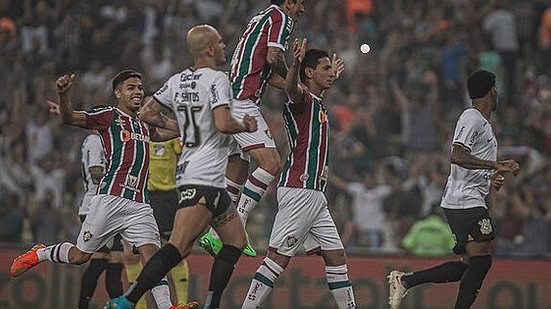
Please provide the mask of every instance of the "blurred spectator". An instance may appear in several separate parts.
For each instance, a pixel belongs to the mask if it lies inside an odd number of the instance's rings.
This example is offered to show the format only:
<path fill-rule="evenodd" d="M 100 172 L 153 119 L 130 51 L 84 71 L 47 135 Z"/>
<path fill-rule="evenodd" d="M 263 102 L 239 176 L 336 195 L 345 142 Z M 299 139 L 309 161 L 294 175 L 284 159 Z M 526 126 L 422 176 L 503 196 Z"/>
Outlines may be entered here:
<path fill-rule="evenodd" d="M 427 217 L 415 223 L 408 232 L 402 241 L 402 245 L 412 254 L 418 256 L 438 256 L 451 255 L 453 248 L 455 245 L 455 240 L 446 221 L 441 217 L 439 203 L 432 205 L 432 209 Z"/>

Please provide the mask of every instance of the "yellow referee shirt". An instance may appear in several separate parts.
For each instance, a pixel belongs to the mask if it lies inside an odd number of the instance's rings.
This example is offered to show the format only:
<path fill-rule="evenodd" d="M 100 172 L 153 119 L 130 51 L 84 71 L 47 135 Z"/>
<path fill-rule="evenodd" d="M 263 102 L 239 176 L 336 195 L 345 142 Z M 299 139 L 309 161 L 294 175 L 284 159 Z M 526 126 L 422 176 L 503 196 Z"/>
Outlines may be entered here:
<path fill-rule="evenodd" d="M 178 155 L 183 151 L 178 137 L 168 141 L 162 142 L 150 142 L 150 161 L 148 183 L 148 190 L 151 191 L 159 190 L 166 191 L 172 190 L 176 188 L 175 177 L 175 173 L 178 160 Z"/>

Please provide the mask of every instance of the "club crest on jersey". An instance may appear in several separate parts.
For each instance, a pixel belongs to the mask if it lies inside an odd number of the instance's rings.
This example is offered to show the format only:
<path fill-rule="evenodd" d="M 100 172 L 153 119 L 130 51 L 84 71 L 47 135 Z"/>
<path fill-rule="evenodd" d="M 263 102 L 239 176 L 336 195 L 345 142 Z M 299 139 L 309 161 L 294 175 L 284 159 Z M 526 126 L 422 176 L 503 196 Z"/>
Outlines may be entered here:
<path fill-rule="evenodd" d="M 478 225 L 480 226 L 480 231 L 481 233 L 486 235 L 491 233 L 493 230 L 490 220 L 491 219 L 483 219 L 478 221 Z"/>
<path fill-rule="evenodd" d="M 298 241 L 296 237 L 292 235 L 288 236 L 287 235 L 286 242 L 285 240 L 287 247 L 289 247 L 290 248 L 294 246 L 297 242 Z"/>
<path fill-rule="evenodd" d="M 93 236 L 90 231 L 85 231 L 83 234 L 83 241 L 85 242 L 89 242 L 87 241 L 91 240 L 92 236 Z"/>
<path fill-rule="evenodd" d="M 130 141 L 131 139 L 134 140 L 148 142 L 150 141 L 150 138 L 147 136 L 138 133 L 127 131 L 129 130 L 122 130 L 120 134 L 121 141 L 126 142 Z"/>

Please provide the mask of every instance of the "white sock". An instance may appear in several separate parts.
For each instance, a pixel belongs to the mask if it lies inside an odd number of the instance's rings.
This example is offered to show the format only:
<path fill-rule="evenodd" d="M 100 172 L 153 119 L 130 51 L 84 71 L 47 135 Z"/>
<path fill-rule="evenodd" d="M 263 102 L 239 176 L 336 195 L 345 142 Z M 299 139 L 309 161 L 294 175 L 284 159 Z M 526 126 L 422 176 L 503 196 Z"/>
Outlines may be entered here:
<path fill-rule="evenodd" d="M 154 298 L 157 305 L 158 309 L 167 309 L 172 306 L 172 305 L 170 297 L 170 291 L 167 277 L 164 277 L 156 286 L 151 289 L 151 292 Z"/>
<path fill-rule="evenodd" d="M 52 245 L 42 249 L 37 250 L 37 255 L 40 262 L 48 260 L 54 263 L 69 263 L 69 256 L 68 258 L 69 251 L 74 245 L 70 243 L 66 242 L 64 243 Z"/>
<path fill-rule="evenodd" d="M 233 203 L 237 204 L 239 200 L 239 196 L 243 187 L 244 186 L 233 181 L 226 177 L 226 181 L 227 185 L 226 190 L 231 199 Z"/>
<path fill-rule="evenodd" d="M 242 309 L 255 309 L 261 305 L 272 290 L 275 282 L 279 276 L 283 271 L 282 267 L 266 256 L 263 263 L 257 270 L 255 275 L 252 280 L 251 285 L 243 303 Z"/>
<path fill-rule="evenodd" d="M 347 274 L 347 264 L 337 266 L 326 266 L 325 268 L 327 281 L 329 286 L 330 291 L 339 309 L 347 309 L 356 308 L 353 290 Z"/>
<path fill-rule="evenodd" d="M 265 192 L 269 184 L 273 181 L 275 177 L 266 171 L 258 167 L 249 177 L 244 186 L 239 202 L 237 209 L 243 223 L 245 225 L 250 213 L 257 205 L 261 199 Z"/>

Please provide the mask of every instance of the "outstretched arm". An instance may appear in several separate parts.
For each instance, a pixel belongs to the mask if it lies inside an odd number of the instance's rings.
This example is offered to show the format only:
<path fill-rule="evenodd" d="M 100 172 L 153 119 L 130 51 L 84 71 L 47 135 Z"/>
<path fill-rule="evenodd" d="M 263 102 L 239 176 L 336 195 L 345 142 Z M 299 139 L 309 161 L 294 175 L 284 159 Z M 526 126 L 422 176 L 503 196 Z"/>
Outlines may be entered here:
<path fill-rule="evenodd" d="M 300 66 L 305 54 L 306 50 L 306 39 L 303 40 L 300 46 L 297 39 L 295 39 L 294 44 L 294 53 L 293 62 L 286 76 L 285 85 L 285 89 L 287 94 L 291 101 L 295 104 L 299 104 L 303 103 L 304 99 L 304 95 L 303 90 L 299 82 L 299 74 Z"/>
<path fill-rule="evenodd" d="M 220 132 L 227 134 L 233 134 L 243 132 L 253 132 L 257 130 L 257 122 L 255 118 L 247 114 L 244 117 L 242 122 L 240 122 L 232 116 L 230 108 L 227 106 L 220 106 L 212 109 L 215 125 Z"/>
<path fill-rule="evenodd" d="M 167 109 L 159 103 L 156 99 L 152 97 L 144 104 L 140 110 L 139 114 L 139 118 L 145 122 L 153 126 L 169 130 L 176 132 L 179 132 L 178 123 L 177 121 L 167 116 L 162 112 L 166 112 Z"/>
<path fill-rule="evenodd" d="M 70 75 L 63 75 L 56 80 L 56 84 L 58 92 L 59 100 L 59 112 L 63 123 L 76 126 L 86 127 L 86 116 L 81 112 L 74 111 L 71 103 L 69 99 L 67 94 L 72 86 L 75 77 L 75 73 Z"/>

